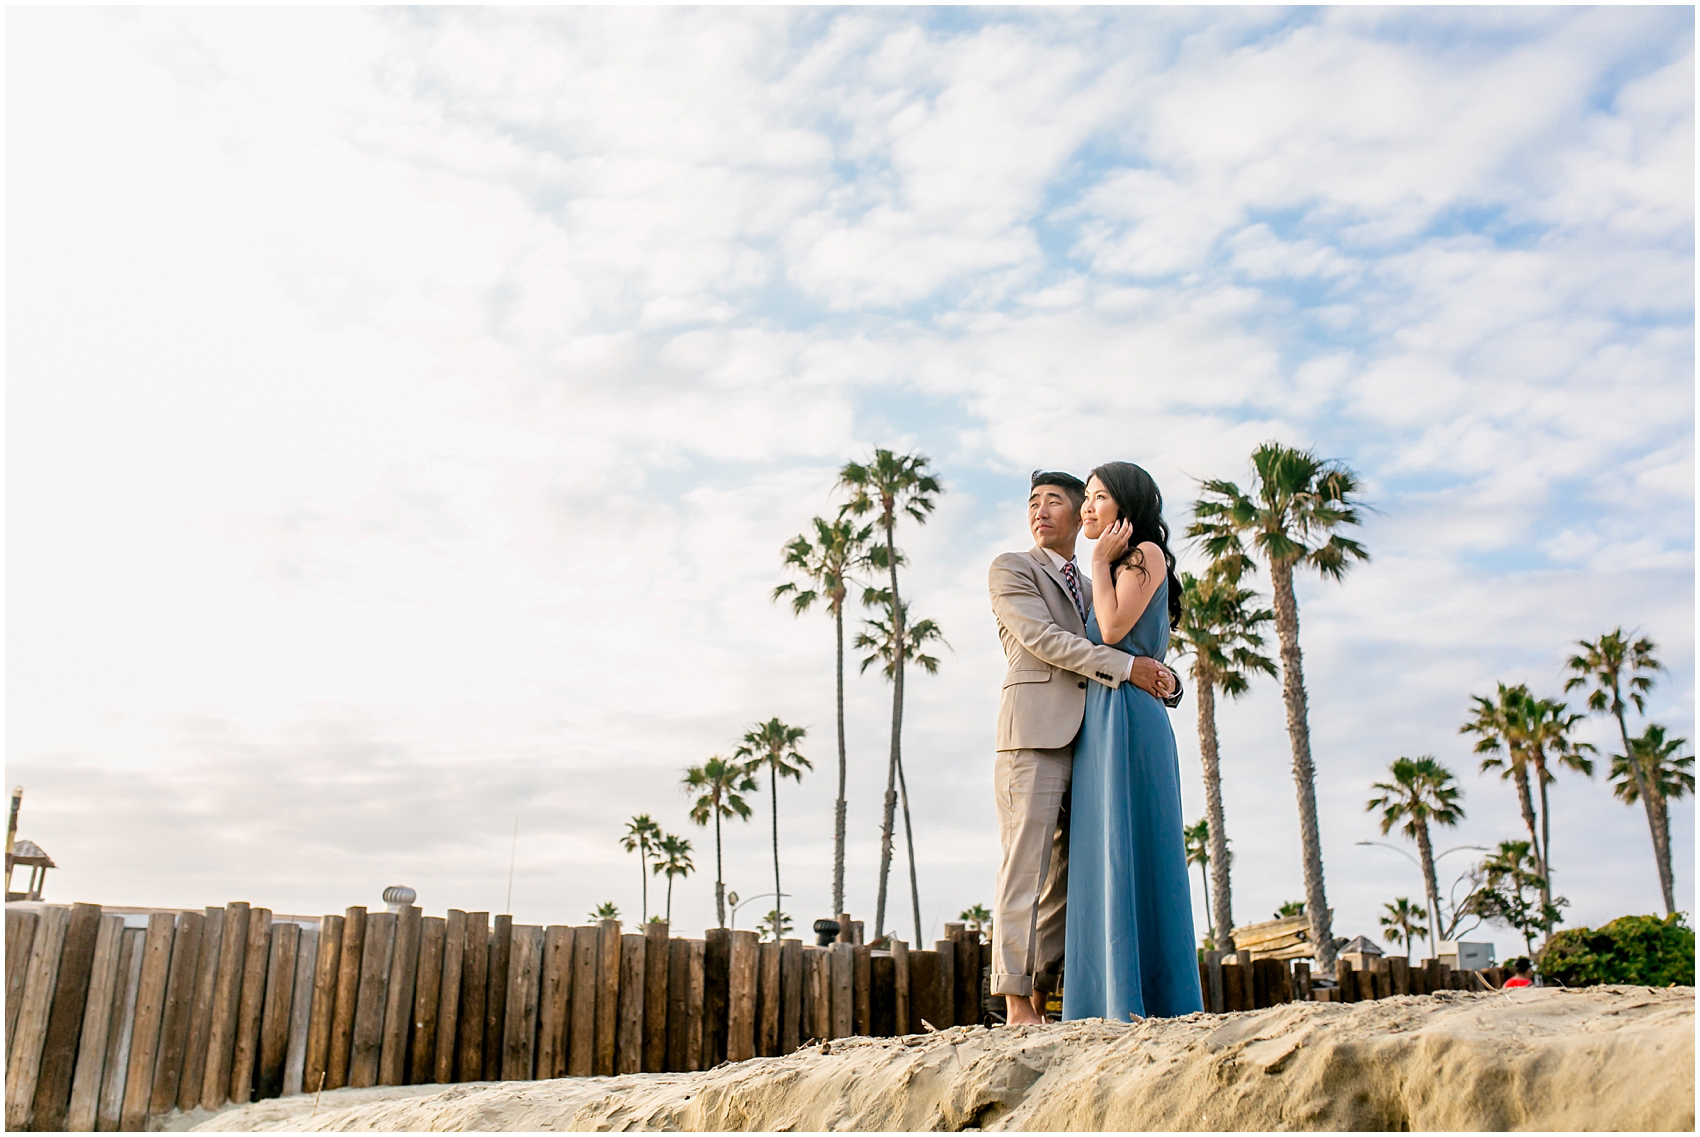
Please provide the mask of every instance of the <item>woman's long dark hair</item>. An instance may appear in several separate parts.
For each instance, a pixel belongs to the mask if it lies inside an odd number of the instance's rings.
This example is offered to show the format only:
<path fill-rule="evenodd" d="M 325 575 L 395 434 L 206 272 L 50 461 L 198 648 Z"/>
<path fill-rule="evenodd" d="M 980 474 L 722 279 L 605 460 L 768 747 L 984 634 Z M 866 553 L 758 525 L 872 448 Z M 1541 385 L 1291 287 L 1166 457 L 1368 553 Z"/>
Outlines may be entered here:
<path fill-rule="evenodd" d="M 1181 615 L 1181 586 L 1175 571 L 1176 561 L 1168 545 L 1169 529 L 1163 518 L 1161 493 L 1153 479 L 1142 467 L 1128 462 L 1116 461 L 1103 464 L 1091 471 L 1091 477 L 1095 477 L 1115 501 L 1120 518 L 1131 524 L 1128 550 L 1114 568 L 1130 565 L 1148 577 L 1148 571 L 1143 563 L 1144 557 L 1138 546 L 1147 541 L 1154 543 L 1161 549 L 1164 558 L 1168 588 L 1167 600 L 1171 629 L 1178 625 Z"/>

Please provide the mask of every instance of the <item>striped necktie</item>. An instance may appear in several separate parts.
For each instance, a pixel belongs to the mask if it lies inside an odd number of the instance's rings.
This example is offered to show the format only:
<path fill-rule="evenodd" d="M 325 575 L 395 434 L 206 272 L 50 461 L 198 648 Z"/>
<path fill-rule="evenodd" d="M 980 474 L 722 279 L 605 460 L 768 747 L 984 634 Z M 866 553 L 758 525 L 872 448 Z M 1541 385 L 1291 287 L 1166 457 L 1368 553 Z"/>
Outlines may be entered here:
<path fill-rule="evenodd" d="M 1087 617 L 1080 587 L 1077 569 L 1072 561 L 1067 561 L 1061 567 L 1061 571 L 1064 577 L 1074 604 L 1084 625 Z"/>

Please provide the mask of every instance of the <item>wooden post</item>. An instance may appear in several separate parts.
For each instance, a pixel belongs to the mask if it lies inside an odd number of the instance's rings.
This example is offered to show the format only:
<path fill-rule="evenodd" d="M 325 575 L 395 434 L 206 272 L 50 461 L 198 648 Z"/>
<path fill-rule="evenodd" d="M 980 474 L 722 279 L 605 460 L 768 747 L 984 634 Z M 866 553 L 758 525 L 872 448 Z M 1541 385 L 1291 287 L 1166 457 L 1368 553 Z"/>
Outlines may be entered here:
<path fill-rule="evenodd" d="M 780 946 L 780 959 L 779 1034 L 778 1053 L 784 1055 L 798 1049 L 802 1042 L 804 1026 L 804 995 L 805 983 L 802 941 L 797 939 L 785 939 Z"/>
<path fill-rule="evenodd" d="M 1297 960 L 1293 964 L 1293 970 L 1294 996 L 1296 1001 L 1307 1002 L 1311 1000 L 1312 992 L 1309 961 Z"/>
<path fill-rule="evenodd" d="M 383 1037 L 383 1017 L 387 1001 L 389 977 L 396 931 L 397 917 L 393 912 L 367 914 L 353 1029 L 347 1085 L 352 1088 L 366 1088 L 377 1084 Z"/>
<path fill-rule="evenodd" d="M 956 984 L 956 956 L 954 943 L 948 939 L 935 942 L 936 965 L 934 970 L 935 988 L 933 1005 L 940 1018 L 931 1021 L 936 1028 L 942 1030 L 956 1025 L 956 1002 L 955 998 Z"/>
<path fill-rule="evenodd" d="M 512 915 L 499 914 L 495 917 L 489 940 L 487 992 L 486 996 L 483 1062 L 483 1076 L 485 1080 L 497 1080 L 501 1078 L 505 1024 L 506 1001 L 512 930 Z"/>
<path fill-rule="evenodd" d="M 322 916 L 312 979 L 311 1010 L 307 1032 L 307 1044 L 303 1065 L 303 1092 L 319 1092 L 322 1085 L 329 1086 L 328 1075 L 332 1026 L 337 1000 L 337 979 L 341 964 L 344 923 L 344 917 L 332 914 Z"/>
<path fill-rule="evenodd" d="M 438 1028 L 432 1080 L 437 1083 L 451 1083 L 455 1077 L 455 1053 L 459 1027 L 462 972 L 466 939 L 466 912 L 451 908 L 447 913 L 444 931 L 444 950 L 438 1016 Z"/>
<path fill-rule="evenodd" d="M 1201 964 L 1201 981 L 1204 1009 L 1213 1013 L 1222 1013 L 1226 1010 L 1225 1003 L 1222 972 L 1222 961 L 1224 953 L 1218 950 L 1208 950 L 1203 953 Z"/>
<path fill-rule="evenodd" d="M 299 934 L 293 985 L 294 994 L 290 1012 L 282 1091 L 283 1096 L 300 1094 L 304 1090 L 306 1049 L 310 1030 L 318 942 L 321 934 L 320 929 L 303 927 Z"/>
<path fill-rule="evenodd" d="M 1348 1003 L 1356 1001 L 1356 985 L 1353 973 L 1353 965 L 1346 959 L 1337 959 L 1335 966 L 1335 974 L 1339 1001 Z"/>
<path fill-rule="evenodd" d="M 591 1076 L 595 1074 L 596 1026 L 596 1006 L 598 997 L 597 944 L 601 930 L 594 926 L 573 928 L 572 977 L 567 1068 L 568 1076 Z"/>
<path fill-rule="evenodd" d="M 642 1070 L 646 1072 L 661 1072 L 667 1070 L 667 995 L 670 964 L 669 927 L 665 922 L 649 921 L 643 930 L 646 940 L 644 956 L 644 1018 Z"/>
<path fill-rule="evenodd" d="M 646 967 L 647 937 L 642 934 L 628 934 L 621 937 L 616 1033 L 615 1073 L 622 1074 L 641 1072 L 643 1065 L 643 1036 L 645 1027 Z"/>
<path fill-rule="evenodd" d="M 1273 1005 L 1273 993 L 1271 989 L 1271 966 L 1275 961 L 1267 959 L 1254 959 L 1250 966 L 1252 985 L 1251 1009 L 1262 1009 Z"/>
<path fill-rule="evenodd" d="M 897 1027 L 895 987 L 896 981 L 896 965 L 892 956 L 888 953 L 871 956 L 869 972 L 870 1007 L 869 1034 L 874 1037 L 892 1037 L 902 1033 Z"/>
<path fill-rule="evenodd" d="M 1228 1012 L 1237 1012 L 1252 1009 L 1242 994 L 1241 974 L 1244 969 L 1239 963 L 1223 962 L 1222 969 L 1225 1005 Z"/>
<path fill-rule="evenodd" d="M 535 1067 L 538 1080 L 566 1077 L 566 1059 L 569 1042 L 573 931 L 569 926 L 548 926 L 544 931 L 540 990 L 538 1000 L 538 1023 Z"/>
<path fill-rule="evenodd" d="M 190 1030 L 190 1018 L 194 1006 L 204 934 L 205 915 L 196 911 L 184 911 L 178 916 L 163 1009 L 151 1097 L 147 1112 L 149 1116 L 167 1113 L 175 1108 L 179 1099 Z"/>
<path fill-rule="evenodd" d="M 831 946 L 831 1038 L 849 1037 L 854 1031 L 854 977 L 855 965 L 853 944 L 841 940 Z"/>
<path fill-rule="evenodd" d="M 666 1049 L 665 1070 L 672 1072 L 683 1072 L 689 1069 L 685 1043 L 686 989 L 688 966 L 688 940 L 671 938 L 668 942 L 668 973 L 665 1027 Z"/>
<path fill-rule="evenodd" d="M 255 1100 L 281 1097 L 283 1088 L 283 1073 L 287 1052 L 289 1022 L 293 1006 L 295 967 L 300 943 L 300 925 L 286 921 L 275 924 L 272 929 L 255 1072 Z"/>
<path fill-rule="evenodd" d="M 189 1030 L 179 1082 L 177 1108 L 186 1112 L 198 1106 L 202 1095 L 220 958 L 222 954 L 223 929 L 226 915 L 224 907 L 210 906 L 204 909 L 200 949 L 193 1000 L 189 1014 Z"/>
<path fill-rule="evenodd" d="M 175 921 L 170 913 L 150 914 L 143 950 L 143 962 L 138 989 L 137 1003 L 132 1032 L 123 1109 L 120 1116 L 120 1130 L 139 1131 L 143 1129 L 149 1106 L 156 1059 L 160 1025 L 168 979 Z"/>
<path fill-rule="evenodd" d="M 6 1046 L 9 1054 L 13 1032 L 21 1004 L 25 977 L 27 973 L 32 944 L 39 918 L 35 912 L 19 910 L 7 910 L 5 928 L 6 950 Z"/>
<path fill-rule="evenodd" d="M 731 933 L 727 994 L 727 1030 L 725 1060 L 737 1063 L 755 1056 L 755 1007 L 757 991 L 757 961 L 759 946 L 757 933 L 746 930 L 736 930 Z"/>
<path fill-rule="evenodd" d="M 245 902 L 234 902 L 226 905 L 222 926 L 222 933 L 204 1066 L 200 1105 L 206 1110 L 216 1110 L 229 1100 L 229 1088 L 247 949 L 251 907 Z"/>
<path fill-rule="evenodd" d="M 892 1033 L 897 1036 L 911 1033 L 909 948 L 906 942 L 893 937 L 890 941 L 893 964 L 893 984 Z"/>
<path fill-rule="evenodd" d="M 64 1128 L 76 1132 L 94 1132 L 97 1119 L 103 1068 L 112 1021 L 115 996 L 119 988 L 123 919 L 120 914 L 101 916 L 78 1046 L 77 1060 Z"/>
<path fill-rule="evenodd" d="M 482 1080 L 483 1075 L 483 1043 L 485 1024 L 489 945 L 487 912 L 471 912 L 466 916 L 456 1063 L 456 1081 L 465 1082 Z"/>
<path fill-rule="evenodd" d="M 1368 967 L 1356 970 L 1354 974 L 1358 1001 L 1371 1001 L 1377 997 L 1375 972 L 1372 965 Z"/>
<path fill-rule="evenodd" d="M 706 1004 L 706 940 L 688 940 L 686 1048 L 690 1063 L 688 1070 L 701 1070 L 706 1068 L 709 1042 L 704 1008 Z"/>
<path fill-rule="evenodd" d="M 596 945 L 596 980 L 595 1029 L 593 1067 L 598 1076 L 614 1075 L 616 1068 L 616 1051 L 620 981 L 621 932 L 619 920 L 599 921 Z"/>
<path fill-rule="evenodd" d="M 248 940 L 231 1068 L 230 1100 L 239 1104 L 252 1100 L 264 1004 L 266 977 L 270 959 L 272 921 L 270 909 L 250 908 Z"/>
<path fill-rule="evenodd" d="M 706 930 L 704 942 L 704 989 L 701 1069 L 710 1069 L 726 1059 L 728 1002 L 728 974 L 730 963 L 731 933 L 726 927 Z"/>
<path fill-rule="evenodd" d="M 852 1034 L 865 1037 L 872 1036 L 872 1003 L 871 948 L 862 944 L 855 944 L 853 950 L 852 1004 L 853 1010 Z"/>
<path fill-rule="evenodd" d="M 535 1044 L 538 1021 L 538 997 L 540 985 L 544 928 L 536 925 L 514 925 L 510 922 L 508 937 L 507 982 L 504 1001 L 501 1080 L 532 1080 L 535 1070 Z"/>
<path fill-rule="evenodd" d="M 937 952 L 921 949 L 909 953 L 909 967 L 911 979 L 910 1015 L 906 1031 L 911 1034 L 924 1032 L 923 1020 L 936 1026 L 934 1018 L 937 1013 L 935 1002 L 937 983 Z"/>
<path fill-rule="evenodd" d="M 831 972 L 833 949 L 824 947 L 808 947 L 804 949 L 806 1024 L 803 1032 L 809 1040 L 830 1040 L 833 1030 L 832 1003 L 832 977 Z"/>
<path fill-rule="evenodd" d="M 119 978 L 108 1036 L 108 1048 L 104 1068 L 96 1128 L 100 1131 L 116 1131 L 119 1127 L 128 1073 L 128 1063 L 146 934 L 145 929 L 124 929 L 121 936 Z"/>
<path fill-rule="evenodd" d="M 338 971 L 329 1041 L 327 1071 L 323 1087 L 330 1090 L 347 1086 L 351 1061 L 354 1025 L 358 1008 L 358 993 L 363 962 L 368 912 L 362 905 L 346 908 L 339 953 Z"/>
<path fill-rule="evenodd" d="M 777 941 L 766 941 L 758 944 L 756 1007 L 756 1052 L 759 1056 L 771 1057 L 779 1055 L 781 986 L 780 945 Z"/>
<path fill-rule="evenodd" d="M 958 1025 L 976 1025 L 982 1021 L 981 976 L 981 945 L 978 934 L 958 925 L 955 941 L 956 949 L 956 991 L 955 1018 Z"/>
<path fill-rule="evenodd" d="M 405 1084 L 418 968 L 421 931 L 421 909 L 417 906 L 405 906 L 396 918 L 396 927 L 387 982 L 378 1073 L 378 1085 L 396 1085 Z"/>
<path fill-rule="evenodd" d="M 420 943 L 413 1013 L 413 1030 L 406 1080 L 407 1084 L 424 1084 L 434 1082 L 444 956 L 446 944 L 446 920 L 438 917 L 425 917 L 421 922 Z"/>
<path fill-rule="evenodd" d="M 1411 995 L 1411 977 L 1408 957 L 1396 956 L 1388 958 L 1388 963 L 1391 995 Z"/>
<path fill-rule="evenodd" d="M 68 1106 L 76 1058 L 77 1038 L 82 1025 L 97 941 L 99 937 L 101 912 L 98 905 L 76 904 L 70 910 L 52 997 L 31 1112 L 31 1127 L 42 1130 L 62 1130 Z"/>

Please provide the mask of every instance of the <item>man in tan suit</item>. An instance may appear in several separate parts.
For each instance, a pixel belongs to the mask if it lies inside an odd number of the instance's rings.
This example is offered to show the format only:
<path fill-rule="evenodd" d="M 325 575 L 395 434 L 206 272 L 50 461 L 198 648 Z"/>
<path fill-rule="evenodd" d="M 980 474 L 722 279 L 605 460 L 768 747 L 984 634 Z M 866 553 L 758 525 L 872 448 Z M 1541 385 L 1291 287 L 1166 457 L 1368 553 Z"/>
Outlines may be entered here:
<path fill-rule="evenodd" d="M 994 899 L 991 993 L 1005 995 L 1010 1025 L 1042 1021 L 1045 994 L 1056 989 L 1063 957 L 1066 911 L 1067 835 L 1065 805 L 1071 778 L 1074 740 L 1082 725 L 1088 681 L 1114 688 L 1129 681 L 1174 706 L 1181 688 L 1175 675 L 1160 662 L 1091 643 L 1085 636 L 1085 620 L 1091 609 L 1092 584 L 1074 561 L 1085 484 L 1067 473 L 1034 472 L 1028 507 L 1029 525 L 1037 546 L 1026 553 L 1002 553 L 989 570 L 990 599 L 1008 664 L 999 707 L 994 784 L 1003 854 Z"/>

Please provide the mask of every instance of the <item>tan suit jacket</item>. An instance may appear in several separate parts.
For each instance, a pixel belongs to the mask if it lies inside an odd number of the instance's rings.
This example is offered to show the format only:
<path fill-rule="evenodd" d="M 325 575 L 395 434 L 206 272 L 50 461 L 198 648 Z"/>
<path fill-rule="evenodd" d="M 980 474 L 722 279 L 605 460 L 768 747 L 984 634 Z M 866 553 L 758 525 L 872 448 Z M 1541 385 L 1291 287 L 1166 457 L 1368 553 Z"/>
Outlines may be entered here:
<path fill-rule="evenodd" d="M 1000 700 L 996 746 L 999 751 L 1058 748 L 1071 745 L 1083 722 L 1087 682 L 1096 680 L 1113 689 L 1126 679 L 1129 655 L 1114 648 L 1095 645 L 1085 638 L 1085 626 L 1070 596 L 1065 579 L 1044 551 L 1036 548 L 1023 553 L 1005 553 L 994 559 L 989 572 L 991 603 L 1008 664 Z M 1082 599 L 1090 613 L 1092 582 L 1081 574 Z"/>

